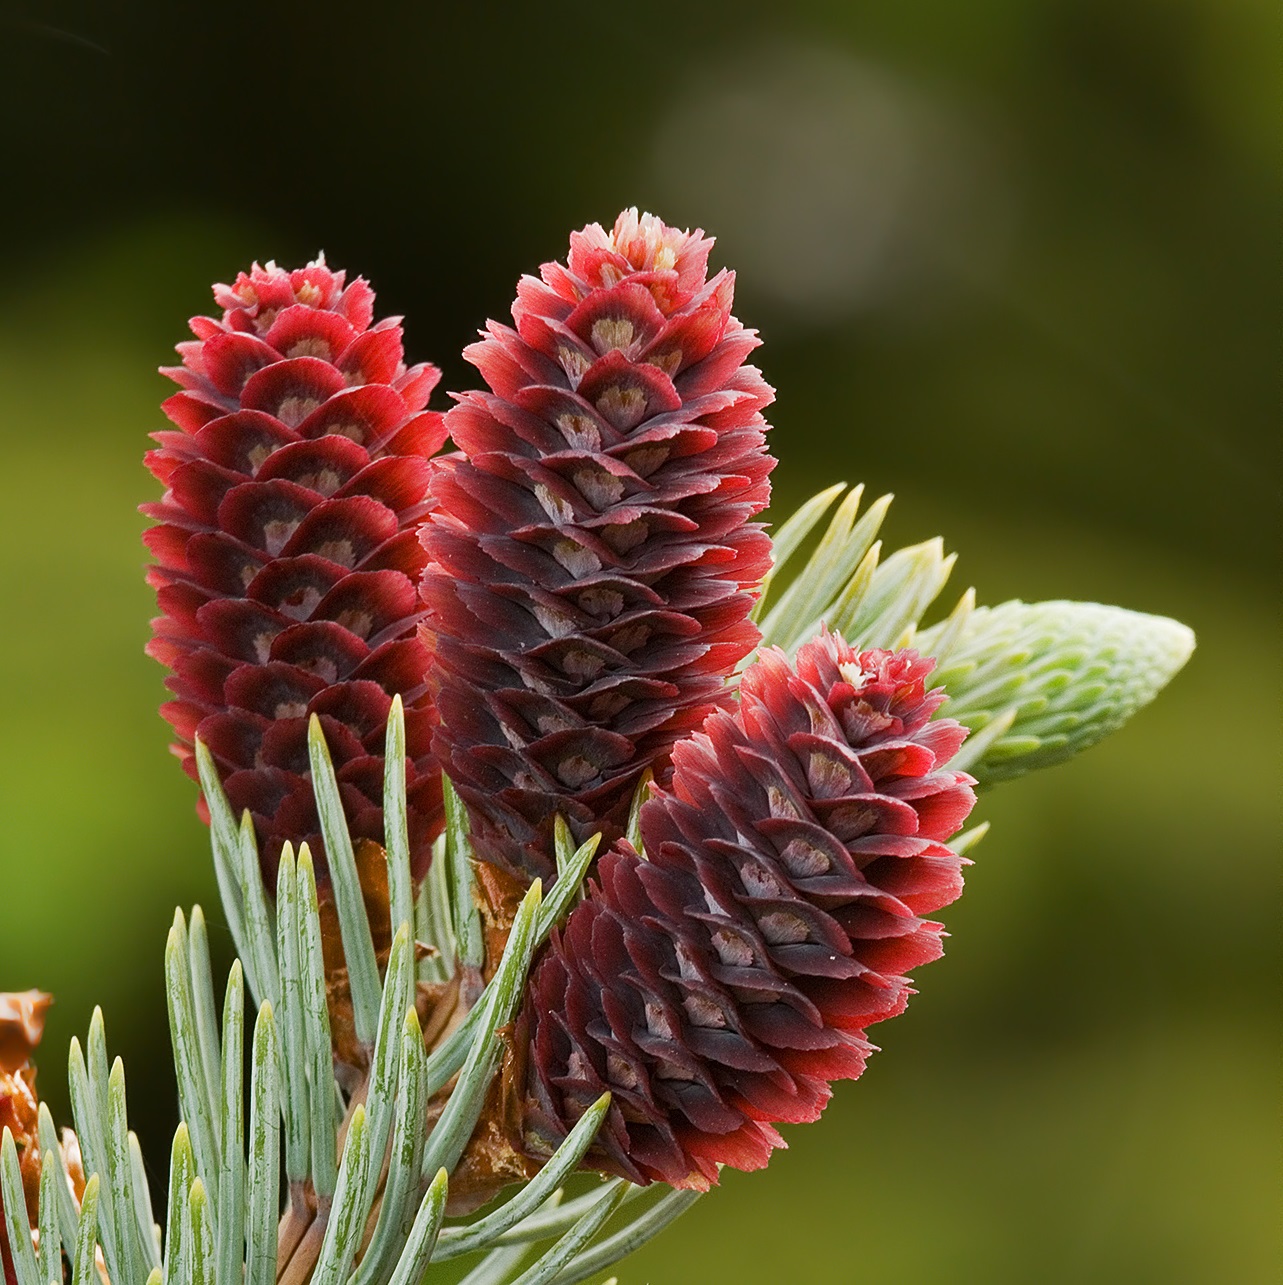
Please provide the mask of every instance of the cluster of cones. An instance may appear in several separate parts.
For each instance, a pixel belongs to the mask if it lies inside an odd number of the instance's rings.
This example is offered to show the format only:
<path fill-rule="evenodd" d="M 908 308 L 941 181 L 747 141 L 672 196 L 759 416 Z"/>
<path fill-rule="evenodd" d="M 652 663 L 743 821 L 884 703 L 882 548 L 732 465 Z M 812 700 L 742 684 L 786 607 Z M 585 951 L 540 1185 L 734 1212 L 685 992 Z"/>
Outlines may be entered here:
<path fill-rule="evenodd" d="M 939 927 L 923 919 L 959 894 L 961 860 L 946 846 L 973 802 L 969 778 L 946 767 L 963 736 L 926 685 L 931 664 L 912 653 L 857 652 L 826 634 L 790 659 L 770 652 L 733 677 L 761 640 L 751 615 L 771 553 L 758 516 L 769 501 L 765 410 L 774 394 L 747 358 L 760 341 L 732 315 L 733 273 L 707 274 L 711 240 L 627 210 L 609 231 L 594 224 L 571 236 L 568 258 L 520 281 L 510 326 L 492 322 L 467 352 L 488 388 L 462 393 L 447 415 L 426 408 L 437 370 L 405 364 L 398 318 L 374 322 L 373 291 L 318 262 L 296 271 L 261 266 L 214 290 L 223 315 L 194 319 L 166 409 L 176 428 L 159 434 L 148 464 L 166 488 L 147 536 L 160 608 L 150 652 L 169 667 L 175 751 L 193 776 L 196 739 L 211 749 L 233 807 L 252 814 L 270 888 L 281 844 L 305 840 L 323 860 L 305 743 L 310 717 L 321 719 L 354 837 L 381 840 L 383 726 L 394 694 L 406 705 L 411 835 L 420 872 L 442 823 L 441 771 L 467 804 L 476 855 L 507 882 L 554 875 L 552 828 L 561 816 L 580 840 L 601 832 L 603 857 L 586 895 L 536 964 L 513 1048 L 522 1073 L 514 1145 L 538 1163 L 605 1088 L 615 1101 L 592 1162 L 635 1181 L 707 1187 L 723 1164 L 758 1168 L 781 1141 L 775 1124 L 816 1118 L 834 1080 L 859 1075 L 870 1048 L 864 1030 L 904 1007 L 909 970 L 939 954 Z M 625 838 L 631 800 L 647 773 L 656 783 L 640 817 L 644 854 Z"/>

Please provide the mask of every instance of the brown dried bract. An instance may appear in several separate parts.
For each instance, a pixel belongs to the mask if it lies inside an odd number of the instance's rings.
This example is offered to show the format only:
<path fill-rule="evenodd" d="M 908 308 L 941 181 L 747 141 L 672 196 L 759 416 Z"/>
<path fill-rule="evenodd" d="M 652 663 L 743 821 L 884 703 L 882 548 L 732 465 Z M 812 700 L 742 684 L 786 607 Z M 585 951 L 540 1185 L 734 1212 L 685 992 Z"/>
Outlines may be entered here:
<path fill-rule="evenodd" d="M 457 1166 L 451 1176 L 447 1212 L 452 1216 L 468 1214 L 486 1204 L 508 1185 L 534 1177 L 540 1166 L 522 1153 L 515 1141 L 521 1137 L 521 1092 L 525 1077 L 524 1044 L 514 1034 L 512 1026 L 499 1031 L 505 1043 L 501 1073 L 492 1080 L 478 1123 Z"/>
<path fill-rule="evenodd" d="M 491 1083 L 478 1122 L 451 1179 L 448 1211 L 452 1216 L 466 1214 L 491 1201 L 505 1186 L 534 1177 L 540 1166 L 526 1155 L 521 1146 L 527 1034 L 523 1024 L 499 1029 L 505 1047 L 500 1072 Z M 508 872 L 484 861 L 473 864 L 485 942 L 484 980 L 489 981 L 496 972 L 528 884 Z"/>
<path fill-rule="evenodd" d="M 52 996 L 36 989 L 20 993 L 0 993 L 0 1072 L 12 1073 L 27 1065 L 34 1050 L 42 1038 L 47 1011 L 52 1002 Z"/>
<path fill-rule="evenodd" d="M 347 967 L 326 968 L 326 993 L 336 1074 L 344 1088 L 351 1090 L 368 1068 L 370 1051 L 357 1036 Z"/>
<path fill-rule="evenodd" d="M 18 1151 L 20 1168 L 29 1213 L 33 1220 L 36 1214 L 40 1169 L 40 1158 L 37 1140 L 39 1102 L 35 1089 L 35 1068 L 25 1067 L 11 1073 L 0 1070 L 0 1133 L 7 1127 L 12 1134 Z"/>
<path fill-rule="evenodd" d="M 521 902 L 528 889 L 528 885 L 496 866 L 485 862 L 474 862 L 475 885 L 480 893 L 479 907 L 482 918 L 485 949 L 484 980 L 488 982 L 496 971 Z"/>
<path fill-rule="evenodd" d="M 28 1221 L 34 1227 L 37 1218 L 40 1174 L 40 1149 L 38 1143 L 38 1118 L 39 1102 L 35 1088 L 36 1071 L 29 1061 L 43 1034 L 45 1016 L 53 997 L 42 992 L 33 990 L 21 993 L 0 993 L 0 1135 L 6 1128 L 12 1134 L 18 1153 Z M 11 1267 L 3 1217 L 0 1217 L 0 1273 L 7 1277 Z M 0 1201 L 0 1216 L 4 1206 Z"/>

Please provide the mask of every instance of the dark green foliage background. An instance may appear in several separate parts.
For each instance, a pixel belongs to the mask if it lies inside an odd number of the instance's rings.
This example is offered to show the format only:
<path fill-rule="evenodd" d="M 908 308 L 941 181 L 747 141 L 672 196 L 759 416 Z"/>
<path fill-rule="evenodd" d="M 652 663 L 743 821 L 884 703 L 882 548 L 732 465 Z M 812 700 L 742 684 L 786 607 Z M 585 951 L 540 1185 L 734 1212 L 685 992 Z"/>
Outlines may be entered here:
<path fill-rule="evenodd" d="M 385 310 L 407 313 L 411 355 L 437 360 L 456 389 L 473 378 L 457 353 L 486 316 L 502 316 L 518 273 L 563 252 L 567 230 L 633 203 L 722 235 L 714 260 L 740 269 L 740 316 L 766 336 L 759 363 L 776 388 L 777 514 L 838 476 L 899 493 L 888 535 L 898 544 L 940 533 L 962 554 L 954 588 L 975 584 L 983 600 L 1075 596 L 1173 614 L 1197 629 L 1201 649 L 1169 692 L 1120 736 L 1074 764 L 997 791 L 979 809 L 995 824 L 949 922 L 949 958 L 924 972 L 910 1013 L 878 1033 L 885 1050 L 762 1175 L 738 1176 L 623 1270 L 625 1282 L 1220 1282 L 1265 1281 L 1278 1257 L 1275 1160 L 1278 724 L 1276 395 L 1269 374 L 1277 338 L 1277 26 L 1263 0 L 1024 0 L 596 5 L 83 4 L 51 2 L 0 13 L 5 195 L 0 207 L 0 990 L 40 986 L 58 994 L 42 1062 L 41 1088 L 65 1119 L 64 1049 L 101 1001 L 148 1154 L 160 1166 L 175 1113 L 161 982 L 161 948 L 174 903 L 217 905 L 192 788 L 166 756 L 160 669 L 141 655 L 150 608 L 135 506 L 157 492 L 139 462 L 167 386 L 153 372 L 209 300 L 207 286 L 259 256 L 295 265 L 316 251 L 373 279 Z M 883 250 L 910 270 L 824 294 L 825 308 L 789 299 L 777 280 L 804 240 L 757 216 L 782 194 L 785 210 L 859 213 L 879 197 L 878 171 L 824 146 L 824 92 L 865 102 L 857 136 L 885 143 L 872 86 L 923 108 L 940 141 L 894 209 Z"/>

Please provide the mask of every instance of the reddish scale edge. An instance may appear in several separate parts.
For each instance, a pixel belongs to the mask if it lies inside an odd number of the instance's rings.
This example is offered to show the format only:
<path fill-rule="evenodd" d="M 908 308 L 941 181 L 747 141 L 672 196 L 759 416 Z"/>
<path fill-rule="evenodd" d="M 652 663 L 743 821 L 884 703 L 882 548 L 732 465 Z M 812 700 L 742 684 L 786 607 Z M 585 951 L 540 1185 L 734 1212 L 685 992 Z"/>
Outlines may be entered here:
<path fill-rule="evenodd" d="M 406 708 L 409 814 L 417 864 L 422 870 L 441 817 L 440 776 L 430 751 L 433 710 L 424 677 L 428 658 L 416 630 L 422 613 L 415 586 L 426 558 L 414 532 L 428 511 L 428 460 L 446 438 L 442 414 L 424 409 L 440 374 L 430 363 L 406 367 L 398 317 L 372 323 L 374 293 L 363 278 L 349 283 L 319 260 L 298 271 L 258 266 L 213 290 L 223 318 L 197 317 L 189 323 L 197 339 L 178 345 L 183 364 L 162 371 L 183 388 L 163 404 L 177 431 L 158 432 L 146 465 L 167 488 L 162 499 L 141 509 L 158 523 L 143 536 L 157 563 L 147 572 L 161 608 L 147 652 L 173 671 L 166 683 L 176 698 L 161 708 L 178 738 L 172 749 L 195 780 L 194 738 L 209 745 L 233 809 L 252 812 L 269 884 L 284 840 L 309 842 L 325 869 L 306 750 L 309 715 L 318 714 L 329 745 L 353 836 L 382 841 L 383 746 L 391 698 L 400 692 Z"/>
<path fill-rule="evenodd" d="M 529 1039 L 525 1146 L 535 1157 L 547 1156 L 591 1103 L 608 1088 L 615 1101 L 587 1163 L 637 1182 L 703 1189 L 718 1181 L 718 1166 L 759 1169 L 783 1142 L 774 1125 L 816 1120 L 830 1096 L 832 1081 L 859 1077 L 872 1050 L 865 1028 L 902 1012 L 911 990 L 907 972 L 941 955 L 941 925 L 921 918 L 958 898 L 965 860 L 946 846 L 974 805 L 973 778 L 945 767 L 967 734 L 956 721 L 930 718 L 946 698 L 924 686 L 934 662 L 911 651 L 855 653 L 838 635 L 825 634 L 800 648 L 794 670 L 780 650 L 769 650 L 742 675 L 739 709 L 711 715 L 702 732 L 676 747 L 671 787 L 643 805 L 644 860 L 624 841 L 602 859 L 590 891 L 536 965 L 521 1021 Z"/>
<path fill-rule="evenodd" d="M 622 213 L 609 234 L 596 223 L 571 236 L 568 264 L 545 263 L 540 279 L 522 278 L 512 311 L 516 329 L 492 322 L 466 353 L 491 389 L 463 394 L 446 420 L 459 454 L 434 460 L 430 490 L 436 504 L 421 533 L 430 560 L 421 587 L 428 613 L 423 627 L 440 719 L 432 747 L 469 807 L 477 854 L 522 876 L 552 876 L 551 827 L 561 812 L 581 839 L 601 829 L 608 844 L 622 832 L 632 795 L 645 768 L 665 776 L 671 747 L 729 699 L 726 680 L 760 639 L 748 616 L 757 586 L 770 564 L 770 542 L 754 518 L 770 499 L 763 410 L 774 394 L 746 357 L 760 341 L 731 315 L 733 273 L 706 274 L 711 241 L 633 211 Z"/>

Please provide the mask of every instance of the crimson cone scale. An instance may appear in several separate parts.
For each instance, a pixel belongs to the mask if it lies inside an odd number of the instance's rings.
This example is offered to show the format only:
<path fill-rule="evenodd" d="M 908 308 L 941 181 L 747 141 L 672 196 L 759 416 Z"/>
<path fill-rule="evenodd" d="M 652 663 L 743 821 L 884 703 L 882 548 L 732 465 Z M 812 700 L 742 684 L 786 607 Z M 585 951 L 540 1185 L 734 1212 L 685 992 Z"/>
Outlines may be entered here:
<path fill-rule="evenodd" d="M 551 828 L 559 812 L 581 839 L 602 830 L 607 844 L 622 832 L 633 793 L 646 768 L 665 778 L 673 745 L 731 699 L 726 680 L 760 639 L 749 616 L 755 590 L 769 566 L 770 542 L 753 518 L 767 505 L 772 459 L 765 450 L 763 409 L 774 393 L 746 359 L 759 340 L 732 316 L 733 275 L 707 273 L 711 240 L 628 210 L 609 233 L 595 224 L 572 236 L 567 264 L 551 263 L 519 284 L 511 328 L 492 322 L 466 353 L 490 388 L 463 395 L 446 420 L 459 453 L 434 460 L 431 485 L 434 507 L 421 533 L 429 561 L 423 578 L 424 640 L 433 659 L 432 681 L 439 717 L 433 748 L 469 808 L 475 852 L 523 878 L 553 874 Z"/>
<path fill-rule="evenodd" d="M 269 884 L 282 843 L 306 841 L 323 857 L 308 768 L 308 716 L 318 715 L 331 750 L 352 835 L 382 841 L 383 740 L 391 699 L 399 692 L 406 707 L 409 812 L 416 855 L 425 866 L 430 838 L 441 827 L 440 776 L 430 753 L 432 711 L 425 681 L 427 658 L 416 630 L 422 613 L 415 587 L 425 559 L 415 531 L 430 506 L 426 490 L 429 460 L 446 438 L 442 414 L 424 408 L 440 374 L 432 365 L 405 366 L 399 319 L 373 320 L 374 291 L 319 261 L 297 271 L 257 266 L 213 292 L 224 314 L 191 320 L 195 340 L 179 345 L 182 364 L 164 371 L 182 388 L 163 405 L 176 429 L 157 433 L 146 463 L 167 491 L 142 511 L 158 523 L 143 536 L 157 563 L 147 573 L 161 608 L 147 652 L 172 670 L 167 683 L 175 698 L 161 709 L 177 736 L 174 751 L 195 780 L 194 739 L 208 744 L 233 809 L 252 813 Z"/>
<path fill-rule="evenodd" d="M 547 1156 L 587 1107 L 608 1088 L 614 1103 L 588 1163 L 635 1181 L 701 1189 L 717 1182 L 718 1165 L 759 1169 L 782 1142 L 775 1125 L 815 1120 L 830 1096 L 832 1082 L 860 1076 L 871 1048 L 865 1029 L 902 1011 L 910 992 L 910 971 L 940 955 L 940 925 L 923 918 L 957 899 L 964 862 L 947 844 L 975 803 L 971 778 L 946 766 L 966 735 L 956 721 L 932 718 L 945 697 L 926 688 L 932 662 L 911 651 L 858 653 L 827 632 L 801 648 L 794 667 L 780 651 L 765 652 L 742 676 L 738 709 L 711 715 L 701 732 L 676 746 L 671 784 L 641 809 L 644 858 L 622 840 L 600 862 L 588 895 L 553 939 L 532 977 L 521 1023 L 530 1040 L 524 1143 L 534 1156 Z"/>

